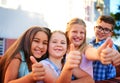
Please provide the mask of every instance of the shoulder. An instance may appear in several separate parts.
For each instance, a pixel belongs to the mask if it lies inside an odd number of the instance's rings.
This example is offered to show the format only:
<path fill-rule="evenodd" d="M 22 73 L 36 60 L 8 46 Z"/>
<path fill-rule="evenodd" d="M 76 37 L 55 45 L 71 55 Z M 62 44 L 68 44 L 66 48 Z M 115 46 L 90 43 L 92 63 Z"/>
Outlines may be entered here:
<path fill-rule="evenodd" d="M 15 57 L 10 61 L 9 67 L 14 67 L 12 68 L 16 67 L 19 67 L 21 62 L 21 58 L 20 53 L 17 53 Z"/>
<path fill-rule="evenodd" d="M 19 60 L 21 62 L 22 61 L 21 56 L 20 52 L 19 54 L 18 52 L 14 58 L 15 60 Z"/>
<path fill-rule="evenodd" d="M 45 74 L 46 72 L 44 82 L 49 83 L 53 83 L 53 80 L 54 82 L 57 76 L 55 72 L 54 68 L 50 62 L 49 63 L 48 59 L 46 59 L 39 62 L 42 63 L 45 69 Z"/>
<path fill-rule="evenodd" d="M 114 48 L 119 51 L 120 51 L 119 46 L 115 44 L 114 43 Z"/>
<path fill-rule="evenodd" d="M 39 62 L 42 63 L 44 67 L 48 74 L 49 71 L 50 72 L 55 72 L 55 70 L 54 65 L 48 60 L 50 59 L 46 59 Z"/>
<path fill-rule="evenodd" d="M 42 63 L 45 68 L 48 69 L 53 69 L 52 64 L 47 60 L 49 59 L 46 59 L 39 62 Z"/>
<path fill-rule="evenodd" d="M 13 66 L 16 64 L 20 64 L 21 60 L 21 56 L 20 53 L 17 53 L 15 57 L 12 59 L 11 64 L 15 64 Z"/>
<path fill-rule="evenodd" d="M 12 71 L 10 70 L 14 71 L 18 71 L 19 70 L 20 62 L 21 64 L 19 52 L 10 62 L 7 68 L 8 71 Z"/>
<path fill-rule="evenodd" d="M 48 61 L 48 57 L 47 59 L 41 60 L 40 63 L 42 63 L 44 65 L 49 65 L 51 63 Z"/>
<path fill-rule="evenodd" d="M 94 38 L 90 40 L 89 43 L 90 44 L 94 44 L 96 40 L 95 38 Z"/>

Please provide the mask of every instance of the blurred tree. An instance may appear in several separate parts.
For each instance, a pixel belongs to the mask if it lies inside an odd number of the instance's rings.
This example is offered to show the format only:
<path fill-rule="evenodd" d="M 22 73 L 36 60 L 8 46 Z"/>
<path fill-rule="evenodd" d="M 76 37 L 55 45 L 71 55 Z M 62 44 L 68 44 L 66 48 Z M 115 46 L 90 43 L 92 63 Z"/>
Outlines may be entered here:
<path fill-rule="evenodd" d="M 111 12 L 111 16 L 115 19 L 116 23 L 114 30 L 114 35 L 117 39 L 117 36 L 120 36 L 120 12 L 118 12 L 114 14 L 112 13 Z"/>

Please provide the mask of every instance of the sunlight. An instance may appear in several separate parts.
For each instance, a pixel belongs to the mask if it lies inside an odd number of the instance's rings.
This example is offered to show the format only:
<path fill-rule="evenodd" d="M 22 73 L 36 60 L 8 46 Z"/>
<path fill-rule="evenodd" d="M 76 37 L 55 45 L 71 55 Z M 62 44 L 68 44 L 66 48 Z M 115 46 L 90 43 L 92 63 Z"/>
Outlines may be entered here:
<path fill-rule="evenodd" d="M 6 0 L 7 2 L 7 7 L 15 9 L 19 9 L 18 8 L 25 11 L 29 11 L 31 13 L 29 14 L 32 19 L 34 16 L 33 12 L 34 13 L 37 13 L 41 15 L 42 15 L 42 20 L 45 20 L 47 22 L 48 26 L 52 31 L 55 30 L 60 30 L 65 31 L 67 22 L 72 19 L 72 18 L 77 17 L 84 19 L 85 17 L 85 4 L 84 0 L 83 1 L 81 0 Z"/>
<path fill-rule="evenodd" d="M 19 4 L 20 6 L 19 0 L 8 0 L 4 1 L 1 0 L 1 3 L 4 2 L 2 3 L 4 4 L 0 4 L 2 7 L 14 9 L 18 9 Z M 14 4 L 13 5 L 13 3 L 14 3 Z"/>
<path fill-rule="evenodd" d="M 42 13 L 41 7 L 42 9 L 43 5 L 41 4 L 41 0 L 21 0 L 21 4 L 20 2 L 21 6 L 21 9 L 24 10 L 31 12 L 33 12 Z"/>

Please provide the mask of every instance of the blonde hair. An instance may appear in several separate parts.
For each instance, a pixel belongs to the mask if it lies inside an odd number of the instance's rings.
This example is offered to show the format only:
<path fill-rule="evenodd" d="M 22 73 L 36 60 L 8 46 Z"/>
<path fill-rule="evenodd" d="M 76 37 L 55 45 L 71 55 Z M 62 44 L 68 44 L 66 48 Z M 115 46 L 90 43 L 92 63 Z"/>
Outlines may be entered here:
<path fill-rule="evenodd" d="M 79 48 L 80 52 L 84 52 L 85 49 L 87 45 L 86 40 L 86 25 L 84 21 L 82 19 L 78 18 L 74 18 L 67 23 L 66 34 L 68 40 L 68 44 L 70 44 L 69 39 L 68 35 L 69 36 L 68 34 L 70 31 L 72 27 L 71 26 L 75 24 L 83 25 L 84 26 L 85 34 L 85 39 L 83 43 L 81 43 L 83 44 L 79 46 Z"/>

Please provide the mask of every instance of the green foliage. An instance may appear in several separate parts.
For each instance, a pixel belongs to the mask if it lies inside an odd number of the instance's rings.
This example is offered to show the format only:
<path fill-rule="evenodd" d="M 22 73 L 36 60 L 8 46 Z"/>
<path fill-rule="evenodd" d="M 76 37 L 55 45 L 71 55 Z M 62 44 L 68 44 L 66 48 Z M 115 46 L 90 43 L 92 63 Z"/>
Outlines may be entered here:
<path fill-rule="evenodd" d="M 113 13 L 109 14 L 115 19 L 116 23 L 114 30 L 117 30 L 117 31 L 120 30 L 120 12 L 118 12 L 114 14 Z M 114 31 L 114 35 L 112 36 L 118 37 L 116 36 L 120 36 L 120 33 L 115 33 L 115 31 Z"/>

